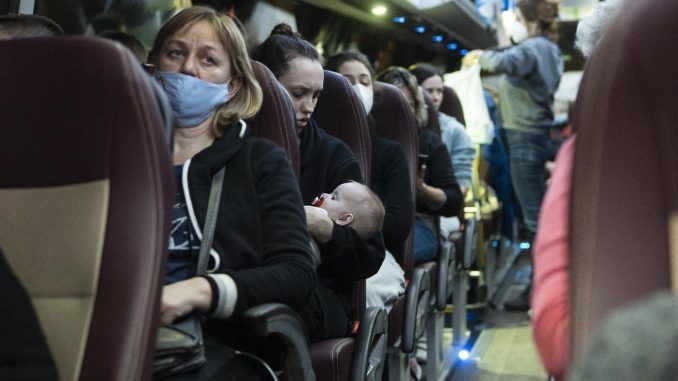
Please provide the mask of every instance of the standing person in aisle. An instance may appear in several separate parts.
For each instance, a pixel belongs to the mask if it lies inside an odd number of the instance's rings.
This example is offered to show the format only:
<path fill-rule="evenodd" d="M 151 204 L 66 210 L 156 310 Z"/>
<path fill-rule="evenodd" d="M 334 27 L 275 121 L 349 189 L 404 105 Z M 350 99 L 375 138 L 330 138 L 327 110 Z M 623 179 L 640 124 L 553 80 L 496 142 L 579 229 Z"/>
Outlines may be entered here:
<path fill-rule="evenodd" d="M 540 207 L 545 191 L 544 164 L 555 157 L 555 150 L 549 136 L 549 129 L 553 121 L 553 100 L 563 72 L 564 66 L 561 52 L 556 44 L 558 4 L 551 0 L 520 0 L 517 4 L 515 21 L 511 33 L 511 38 L 517 45 L 501 51 L 471 51 L 463 60 L 464 65 L 469 66 L 478 63 L 485 70 L 504 74 L 499 87 L 501 111 L 509 152 L 512 183 L 523 212 L 525 238 L 531 245 L 536 231 Z M 506 302 L 505 308 L 515 310 L 529 310 L 529 295 L 531 287 L 527 288 L 517 299 Z"/>

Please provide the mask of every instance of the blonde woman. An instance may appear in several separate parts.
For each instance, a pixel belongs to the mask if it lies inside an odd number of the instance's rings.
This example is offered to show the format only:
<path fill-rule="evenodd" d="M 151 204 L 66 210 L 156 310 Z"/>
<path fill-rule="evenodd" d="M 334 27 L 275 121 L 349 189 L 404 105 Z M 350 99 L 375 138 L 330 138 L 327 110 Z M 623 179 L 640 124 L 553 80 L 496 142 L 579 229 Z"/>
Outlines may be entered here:
<path fill-rule="evenodd" d="M 167 22 L 158 33 L 149 56 L 149 62 L 157 66 L 156 76 L 164 87 L 173 110 L 175 123 L 173 159 L 177 176 L 177 192 L 166 276 L 161 305 L 161 324 L 169 324 L 194 311 L 206 317 L 203 325 L 208 363 L 184 376 L 188 379 L 210 379 L 218 375 L 224 379 L 259 379 L 231 349 L 242 344 L 224 323 L 224 319 L 234 316 L 255 305 L 271 302 L 285 303 L 300 311 L 308 302 L 315 280 L 303 207 L 295 177 L 282 149 L 269 141 L 252 137 L 243 119 L 253 116 L 260 108 L 263 94 L 254 77 L 242 36 L 233 21 L 209 8 L 191 7 L 180 12 Z M 226 166 L 226 170 L 207 276 L 195 276 L 196 260 L 206 214 L 212 176 Z"/>

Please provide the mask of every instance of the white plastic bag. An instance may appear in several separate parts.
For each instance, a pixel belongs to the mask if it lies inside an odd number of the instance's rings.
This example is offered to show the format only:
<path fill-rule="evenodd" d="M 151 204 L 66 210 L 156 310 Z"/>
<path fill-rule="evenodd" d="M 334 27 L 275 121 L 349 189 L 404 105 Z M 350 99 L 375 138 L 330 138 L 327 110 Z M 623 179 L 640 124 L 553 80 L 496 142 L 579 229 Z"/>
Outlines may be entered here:
<path fill-rule="evenodd" d="M 477 144 L 490 144 L 494 137 L 494 126 L 490 118 L 486 102 L 484 98 L 479 65 L 474 65 L 468 68 L 464 68 L 459 71 L 443 75 L 445 85 L 453 88 L 459 97 L 463 110 L 466 123 L 466 130 L 473 142 Z"/>

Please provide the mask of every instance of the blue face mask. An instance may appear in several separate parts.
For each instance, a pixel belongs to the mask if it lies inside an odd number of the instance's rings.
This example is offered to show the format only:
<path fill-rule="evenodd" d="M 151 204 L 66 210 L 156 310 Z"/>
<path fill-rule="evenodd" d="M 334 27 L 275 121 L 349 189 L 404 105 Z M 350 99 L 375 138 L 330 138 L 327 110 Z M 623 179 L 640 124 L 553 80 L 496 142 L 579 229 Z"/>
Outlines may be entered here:
<path fill-rule="evenodd" d="M 228 83 L 224 84 L 217 84 L 205 81 L 192 76 L 174 72 L 156 71 L 155 76 L 161 83 L 168 97 L 171 106 L 173 110 L 175 125 L 183 128 L 194 127 L 199 125 L 210 117 L 216 112 L 217 108 L 229 100 L 229 90 Z"/>

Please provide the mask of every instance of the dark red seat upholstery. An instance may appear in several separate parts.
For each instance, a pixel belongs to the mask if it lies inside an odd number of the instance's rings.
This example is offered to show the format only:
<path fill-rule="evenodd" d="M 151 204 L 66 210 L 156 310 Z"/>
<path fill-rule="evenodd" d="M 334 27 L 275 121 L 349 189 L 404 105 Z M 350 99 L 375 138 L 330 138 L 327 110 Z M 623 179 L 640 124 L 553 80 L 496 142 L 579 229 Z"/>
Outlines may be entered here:
<path fill-rule="evenodd" d="M 70 37 L 66 38 L 9 40 L 0 42 L 0 115 L 3 146 L 0 156 L 0 244 L 11 266 L 30 294 L 62 380 L 141 380 L 150 378 L 160 295 L 174 199 L 174 178 L 161 113 L 149 79 L 133 56 L 118 45 L 94 39 Z"/>
<path fill-rule="evenodd" d="M 578 135 L 574 163 L 571 206 L 570 277 L 572 347 L 576 358 L 582 354 L 601 321 L 611 310 L 628 304 L 658 290 L 669 289 L 671 284 L 671 267 L 676 263 L 669 258 L 676 250 L 676 213 L 678 207 L 678 134 L 675 90 L 678 86 L 678 77 L 673 70 L 678 62 L 678 52 L 675 48 L 675 35 L 678 30 L 678 1 L 658 0 L 651 3 L 630 2 L 599 43 L 587 66 L 578 97 L 573 123 Z"/>
<path fill-rule="evenodd" d="M 400 143 L 404 150 L 411 179 L 416 179 L 418 147 L 418 139 L 414 114 L 410 110 L 407 101 L 397 87 L 383 82 L 374 82 L 374 104 L 371 114 L 375 123 L 375 134 Z M 389 315 L 389 326 L 388 341 L 389 347 L 393 347 L 401 337 L 407 297 L 403 296 L 397 300 Z M 413 263 L 412 259 L 413 249 L 413 232 L 411 231 L 400 253 L 392 253 L 405 272 L 405 277 L 408 281 L 412 275 Z M 415 206 L 415 182 L 411 180 L 411 193 L 413 197 L 412 202 Z M 411 225 L 415 224 L 413 218 Z"/>
<path fill-rule="evenodd" d="M 406 294 L 397 300 L 389 315 L 388 350 L 388 369 L 390 379 L 402 379 L 409 376 L 409 368 L 408 355 L 404 354 L 412 351 L 417 337 L 421 334 L 422 325 L 416 324 L 423 321 L 420 307 L 428 303 L 429 276 L 427 272 L 419 270 L 415 272 L 413 268 L 413 231 L 405 243 L 401 255 L 395 257 L 403 269 L 408 283 Z M 417 157 L 419 150 L 417 128 L 415 118 L 404 96 L 395 86 L 380 82 L 375 82 L 375 102 L 371 114 L 375 122 L 375 134 L 395 141 L 401 144 L 404 150 L 410 174 L 413 206 L 415 202 L 415 183 L 417 167 Z"/>
<path fill-rule="evenodd" d="M 424 100 L 427 108 L 427 112 L 428 118 L 425 128 L 430 130 L 434 132 L 439 138 L 441 135 L 441 130 L 437 112 L 434 107 L 432 102 L 430 98 L 426 92 L 424 92 Z M 438 263 L 436 262 L 430 262 L 419 265 L 428 271 L 430 275 L 431 279 L 431 291 L 436 292 Z M 437 232 L 440 232 L 439 223 L 440 218 L 436 218 L 436 224 Z"/>
<path fill-rule="evenodd" d="M 344 77 L 337 73 L 324 70 L 324 87 L 318 100 L 313 116 L 319 126 L 329 134 L 342 140 L 351 149 L 359 164 L 365 184 L 369 185 L 371 166 L 371 144 L 367 119 L 362 103 L 352 89 L 350 84 Z M 353 301 L 356 317 L 358 321 L 365 308 L 365 282 L 359 282 L 354 289 Z"/>
<path fill-rule="evenodd" d="M 313 116 L 319 126 L 329 134 L 338 138 L 348 145 L 359 163 L 365 184 L 369 185 L 371 165 L 371 144 L 367 122 L 367 118 L 361 101 L 353 91 L 350 84 L 344 77 L 337 73 L 325 70 L 324 74 L 324 88 L 319 97 Z"/>
<path fill-rule="evenodd" d="M 465 120 L 463 110 L 458 96 L 452 88 L 445 86 L 443 89 L 443 99 L 439 111 L 456 118 L 460 123 L 465 125 Z"/>
<path fill-rule="evenodd" d="M 360 323 L 356 338 L 345 338 L 315 343 L 311 345 L 311 355 L 314 369 L 319 380 L 362 380 L 367 378 L 380 379 L 384 361 L 387 327 L 385 310 L 378 308 L 366 309 L 365 296 L 365 281 L 355 283 L 353 289 L 354 295 L 346 295 L 352 303 L 354 311 L 354 320 Z M 313 117 L 327 133 L 338 138 L 348 145 L 354 154 L 360 166 L 364 181 L 369 185 L 371 165 L 371 144 L 365 111 L 360 100 L 345 77 L 327 70 L 324 73 L 324 88 L 318 100 Z"/>
<path fill-rule="evenodd" d="M 299 144 L 296 132 L 296 127 L 294 107 L 286 91 L 267 67 L 256 61 L 250 61 L 256 78 L 262 88 L 263 96 L 263 101 L 261 109 L 252 119 L 248 121 L 248 125 L 255 136 L 267 138 L 275 142 L 279 145 L 286 151 L 295 174 L 299 177 L 300 163 Z"/>
<path fill-rule="evenodd" d="M 409 106 L 406 100 L 396 86 L 382 82 L 375 82 L 374 87 L 375 93 L 374 97 L 375 101 L 371 114 L 374 120 L 375 134 L 400 143 L 405 153 L 410 179 L 416 179 L 417 170 L 418 138 L 415 118 L 413 113 L 409 112 Z M 408 279 L 412 272 L 412 232 L 400 253 L 392 253 L 403 268 Z M 415 180 L 411 184 L 412 202 L 415 206 Z"/>
<path fill-rule="evenodd" d="M 441 130 L 437 111 L 436 111 L 430 98 L 426 92 L 424 92 L 424 99 L 427 109 L 428 119 L 425 128 L 426 128 L 436 133 L 440 138 L 441 134 Z M 438 273 L 438 262 L 430 262 L 422 265 L 429 273 L 431 277 L 431 282 L 433 292 L 436 290 Z M 436 221 L 436 225 L 438 232 L 440 231 L 439 226 L 439 217 Z M 439 251 L 443 249 L 441 248 Z M 445 307 L 443 306 L 441 309 Z"/>
<path fill-rule="evenodd" d="M 298 381 L 310 381 L 316 379 L 311 363 L 309 348 L 301 321 L 296 312 L 286 305 L 274 303 L 267 303 L 248 309 L 231 329 L 241 330 L 246 329 L 253 338 L 261 338 L 265 340 L 252 340 L 252 347 L 247 349 L 268 360 L 273 365 L 283 367 L 283 379 Z M 262 89 L 263 97 L 261 108 L 257 114 L 247 122 L 254 136 L 272 140 L 285 150 L 297 178 L 300 171 L 300 157 L 296 127 L 294 106 L 287 92 L 267 67 L 256 61 L 250 61 L 256 78 Z M 278 355 L 283 355 L 279 352 L 284 352 L 284 365 Z M 270 352 L 271 347 L 276 348 L 275 353 Z M 285 347 L 286 351 L 281 351 L 281 346 Z M 272 355 L 277 358 L 267 358 Z"/>

